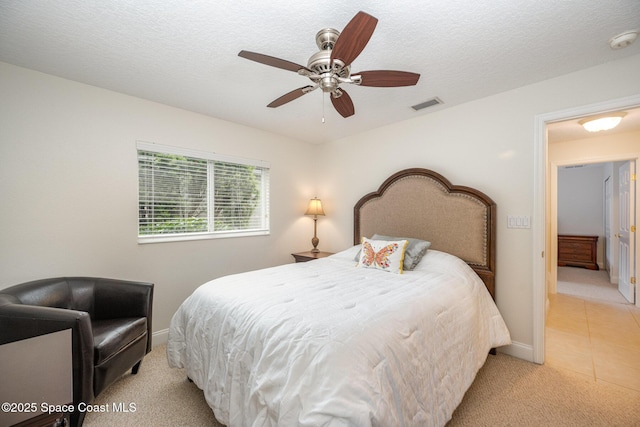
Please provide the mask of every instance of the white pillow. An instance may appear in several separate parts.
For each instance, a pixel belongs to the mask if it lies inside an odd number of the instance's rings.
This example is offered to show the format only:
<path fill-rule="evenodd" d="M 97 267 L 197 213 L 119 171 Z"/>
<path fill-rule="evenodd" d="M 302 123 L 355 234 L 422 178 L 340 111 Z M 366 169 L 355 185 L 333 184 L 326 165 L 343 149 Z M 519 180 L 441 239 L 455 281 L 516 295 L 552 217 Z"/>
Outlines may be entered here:
<path fill-rule="evenodd" d="M 412 270 L 416 267 L 430 246 L 431 242 L 413 238 L 397 237 L 386 236 L 375 234 L 372 237 L 373 240 L 402 240 L 406 239 L 408 242 L 403 263 L 403 268 L 405 271 Z"/>
<path fill-rule="evenodd" d="M 367 268 L 372 268 L 399 274 L 403 273 L 403 263 L 405 252 L 408 242 L 407 240 L 398 240 L 394 241 L 380 240 L 374 240 L 363 237 L 358 267 Z"/>

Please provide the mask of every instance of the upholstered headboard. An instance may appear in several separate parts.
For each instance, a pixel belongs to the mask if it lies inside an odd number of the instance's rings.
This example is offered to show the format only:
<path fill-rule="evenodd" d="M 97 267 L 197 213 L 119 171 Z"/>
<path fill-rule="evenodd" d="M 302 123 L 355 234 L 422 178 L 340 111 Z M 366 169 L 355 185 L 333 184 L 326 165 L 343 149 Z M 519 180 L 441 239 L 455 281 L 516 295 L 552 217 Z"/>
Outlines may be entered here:
<path fill-rule="evenodd" d="M 445 178 L 437 173 L 426 169 L 414 168 L 401 171 L 387 178 L 377 191 L 367 194 L 357 202 L 354 208 L 354 244 L 359 244 L 362 237 L 370 237 L 375 234 L 417 238 L 430 241 L 432 249 L 450 253 L 466 261 L 476 272 L 484 282 L 491 295 L 495 297 L 496 204 L 482 192 L 469 187 L 453 185 Z"/>

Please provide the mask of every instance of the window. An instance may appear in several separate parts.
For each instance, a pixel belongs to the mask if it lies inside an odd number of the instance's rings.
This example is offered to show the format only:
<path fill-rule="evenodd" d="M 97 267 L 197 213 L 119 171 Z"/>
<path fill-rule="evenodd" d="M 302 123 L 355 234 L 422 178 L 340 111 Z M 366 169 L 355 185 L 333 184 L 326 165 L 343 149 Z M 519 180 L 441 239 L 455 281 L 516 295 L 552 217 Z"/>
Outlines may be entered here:
<path fill-rule="evenodd" d="M 179 240 L 269 234 L 269 164 L 265 162 L 218 155 L 214 153 L 200 152 L 142 142 L 137 142 L 139 200 L 138 237 L 140 243 Z"/>

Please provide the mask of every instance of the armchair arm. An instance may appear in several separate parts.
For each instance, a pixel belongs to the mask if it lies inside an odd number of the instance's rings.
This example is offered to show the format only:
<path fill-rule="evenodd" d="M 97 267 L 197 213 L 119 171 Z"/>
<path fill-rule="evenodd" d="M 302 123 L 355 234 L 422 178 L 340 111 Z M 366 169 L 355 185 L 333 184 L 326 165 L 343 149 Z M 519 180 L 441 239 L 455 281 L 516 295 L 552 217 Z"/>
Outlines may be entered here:
<path fill-rule="evenodd" d="M 0 344 L 6 343 L 72 328 L 73 385 L 73 395 L 74 403 L 93 401 L 93 337 L 89 313 L 73 310 L 27 305 L 9 302 L 13 297 L 3 294 L 0 298 Z"/>

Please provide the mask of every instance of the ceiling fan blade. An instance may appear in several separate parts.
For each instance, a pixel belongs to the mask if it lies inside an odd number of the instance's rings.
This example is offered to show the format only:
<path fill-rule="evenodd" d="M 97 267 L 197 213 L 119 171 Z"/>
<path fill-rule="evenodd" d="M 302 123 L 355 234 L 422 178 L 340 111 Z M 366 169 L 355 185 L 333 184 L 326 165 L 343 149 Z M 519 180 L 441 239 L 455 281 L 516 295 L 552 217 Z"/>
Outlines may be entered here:
<path fill-rule="evenodd" d="M 315 89 L 316 87 L 308 85 L 294 90 L 278 98 L 267 105 L 267 107 L 274 108 L 278 107 L 296 99 L 309 92 Z"/>
<path fill-rule="evenodd" d="M 333 63 L 333 59 L 340 59 L 345 65 L 349 65 L 360 54 L 367 44 L 373 33 L 377 24 L 378 19 L 360 10 L 345 27 L 336 41 L 331 53 L 330 59 Z"/>
<path fill-rule="evenodd" d="M 402 71 L 384 70 L 377 70 L 373 71 L 365 71 L 358 73 L 353 73 L 352 76 L 360 75 L 361 79 L 360 86 L 384 87 L 395 87 L 416 85 L 420 77 L 420 74 Z"/>
<path fill-rule="evenodd" d="M 352 116 L 355 112 L 353 103 L 349 95 L 342 89 L 338 89 L 341 91 L 342 95 L 338 97 L 334 97 L 333 94 L 330 95 L 331 101 L 334 107 L 338 112 L 341 115 L 345 118 Z"/>
<path fill-rule="evenodd" d="M 295 72 L 297 72 L 302 69 L 312 72 L 307 67 L 285 60 L 267 55 L 262 54 L 243 50 L 239 52 L 238 56 L 257 62 L 267 65 Z"/>

